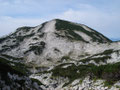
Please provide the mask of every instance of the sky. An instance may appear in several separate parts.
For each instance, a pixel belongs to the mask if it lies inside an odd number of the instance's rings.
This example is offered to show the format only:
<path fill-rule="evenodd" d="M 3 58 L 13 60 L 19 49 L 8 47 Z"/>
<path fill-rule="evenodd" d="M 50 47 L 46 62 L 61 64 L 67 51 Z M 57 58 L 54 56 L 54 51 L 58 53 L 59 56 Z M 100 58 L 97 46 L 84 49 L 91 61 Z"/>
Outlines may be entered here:
<path fill-rule="evenodd" d="M 27 26 L 35 26 L 39 25 L 44 22 L 47 21 L 51 20 L 56 18 L 63 19 L 79 23 L 84 24 L 94 29 L 103 34 L 109 38 L 115 40 L 120 40 L 120 4 L 120 0 L 0 0 L 0 36 L 4 36 L 9 34 L 10 33 L 15 31 L 18 27 Z"/>

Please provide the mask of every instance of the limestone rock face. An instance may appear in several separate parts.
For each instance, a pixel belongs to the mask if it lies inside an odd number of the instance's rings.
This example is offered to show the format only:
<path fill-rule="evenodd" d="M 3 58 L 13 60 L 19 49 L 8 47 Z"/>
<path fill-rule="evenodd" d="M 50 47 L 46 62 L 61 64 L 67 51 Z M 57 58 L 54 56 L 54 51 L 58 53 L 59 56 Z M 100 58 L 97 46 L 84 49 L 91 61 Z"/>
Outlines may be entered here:
<path fill-rule="evenodd" d="M 9 64 L 10 66 L 17 63 L 20 63 L 24 65 L 28 72 L 28 74 L 27 74 L 30 78 L 34 78 L 38 80 L 43 83 L 41 84 L 39 88 L 47 90 L 69 90 L 67 89 L 74 90 L 80 90 L 84 89 L 86 90 L 93 89 L 98 90 L 117 89 L 119 85 L 120 75 L 119 66 L 120 68 L 120 42 L 114 42 L 109 39 L 100 33 L 96 31 L 85 25 L 58 19 L 53 19 L 55 20 L 48 21 L 42 24 L 35 27 L 23 27 L 19 28 L 13 33 L 5 37 L 0 38 L 0 57 L 6 59 L 12 63 Z M 36 84 L 34 85 L 38 88 Z"/>

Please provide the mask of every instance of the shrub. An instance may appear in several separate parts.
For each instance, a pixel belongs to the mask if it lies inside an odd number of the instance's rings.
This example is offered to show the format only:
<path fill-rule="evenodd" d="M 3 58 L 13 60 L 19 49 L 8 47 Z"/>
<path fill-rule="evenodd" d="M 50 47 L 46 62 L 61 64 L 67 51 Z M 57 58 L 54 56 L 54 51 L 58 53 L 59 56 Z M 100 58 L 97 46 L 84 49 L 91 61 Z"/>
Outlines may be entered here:
<path fill-rule="evenodd" d="M 110 84 L 114 84 L 115 82 L 120 80 L 120 68 L 119 70 L 120 66 L 120 63 L 116 63 L 114 64 L 110 64 L 106 65 L 96 66 L 94 64 L 82 65 L 77 66 L 73 64 L 72 65 L 67 67 L 68 68 L 62 68 L 63 65 L 56 66 L 52 71 L 51 69 L 52 73 L 53 71 L 52 76 L 57 77 L 64 77 L 69 79 L 69 82 L 67 83 L 70 83 L 76 79 L 81 78 L 79 79 L 84 78 L 87 76 L 90 76 L 92 78 L 104 79 L 106 81 Z M 78 70 L 79 72 L 79 73 L 77 72 Z"/>

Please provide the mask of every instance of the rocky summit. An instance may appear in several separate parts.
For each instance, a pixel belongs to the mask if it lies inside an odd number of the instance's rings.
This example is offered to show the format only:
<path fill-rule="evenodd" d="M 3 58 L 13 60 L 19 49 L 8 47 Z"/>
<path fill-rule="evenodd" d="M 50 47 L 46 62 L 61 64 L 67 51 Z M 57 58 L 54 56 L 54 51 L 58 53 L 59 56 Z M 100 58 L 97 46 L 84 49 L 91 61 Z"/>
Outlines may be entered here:
<path fill-rule="evenodd" d="M 58 19 L 53 19 L 55 20 L 48 21 L 39 25 L 35 27 L 26 27 L 28 26 L 18 28 L 15 32 L 8 35 L 0 38 L 0 86 L 1 90 L 119 90 L 120 88 L 120 42 L 114 42 L 109 39 L 102 34 L 91 28 L 85 25 L 67 21 Z"/>

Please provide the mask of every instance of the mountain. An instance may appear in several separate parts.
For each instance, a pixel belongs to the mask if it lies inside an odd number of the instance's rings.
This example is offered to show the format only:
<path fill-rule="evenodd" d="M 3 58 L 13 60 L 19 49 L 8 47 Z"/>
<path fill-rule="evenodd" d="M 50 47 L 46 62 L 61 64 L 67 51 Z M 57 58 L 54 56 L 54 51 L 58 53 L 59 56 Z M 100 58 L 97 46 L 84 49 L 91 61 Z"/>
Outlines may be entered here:
<path fill-rule="evenodd" d="M 42 24 L 35 27 L 26 27 L 28 26 L 18 28 L 15 32 L 5 37 L 0 38 L 0 55 L 1 59 L 0 60 L 3 64 L 3 61 L 7 62 L 2 66 L 3 70 L 4 68 L 3 67 L 8 67 L 12 68 L 10 70 L 4 69 L 7 73 L 5 73 L 6 77 L 9 78 L 9 74 L 16 75 L 20 75 L 17 72 L 21 73 L 22 70 L 25 73 L 21 76 L 25 76 L 32 82 L 32 80 L 37 81 L 35 85 L 31 82 L 28 86 L 28 87 L 32 86 L 39 90 L 39 89 L 48 90 L 69 90 L 67 89 L 74 90 L 87 90 L 91 89 L 96 90 L 104 90 L 108 89 L 113 90 L 117 89 L 119 90 L 120 70 L 119 71 L 120 65 L 120 42 L 114 42 L 109 39 L 100 33 L 96 31 L 85 25 L 67 21 L 58 19 L 53 19 L 55 20 L 48 21 Z M 15 83 L 25 86 L 22 84 L 12 81 Z M 1 73 L 1 78 L 3 78 L 3 76 Z M 12 89 L 12 86 L 8 87 Z M 5 82 L 9 82 L 7 81 L 5 80 Z M 10 84 L 6 85 L 9 86 Z M 14 73 L 12 72 L 15 71 Z"/>

